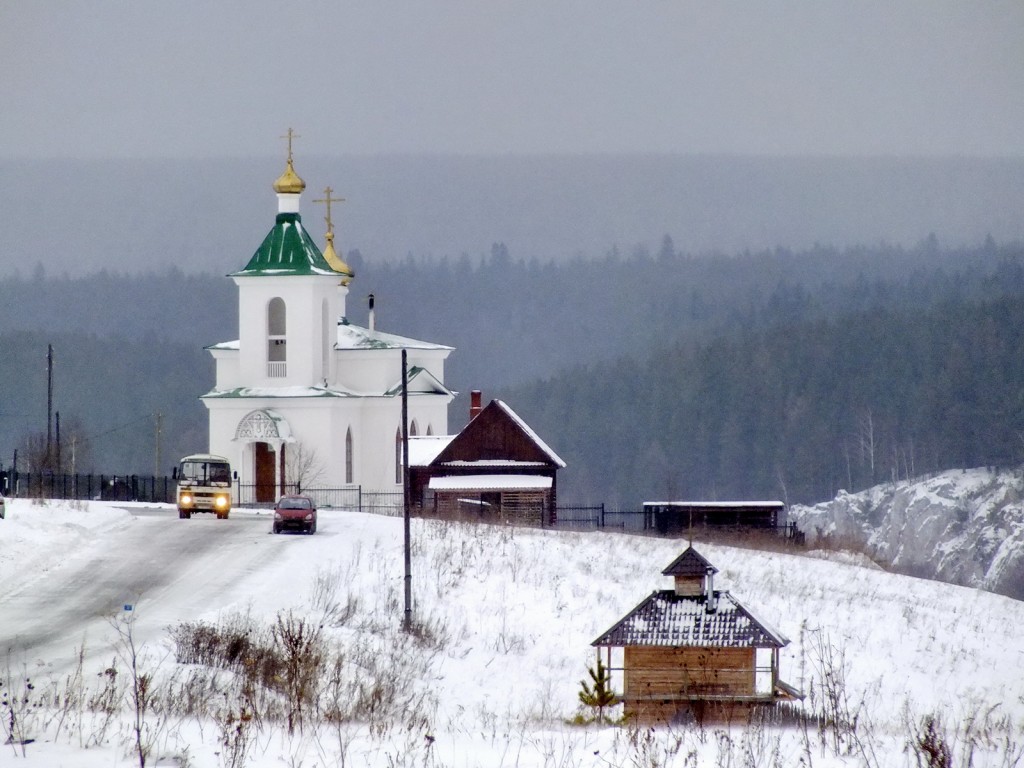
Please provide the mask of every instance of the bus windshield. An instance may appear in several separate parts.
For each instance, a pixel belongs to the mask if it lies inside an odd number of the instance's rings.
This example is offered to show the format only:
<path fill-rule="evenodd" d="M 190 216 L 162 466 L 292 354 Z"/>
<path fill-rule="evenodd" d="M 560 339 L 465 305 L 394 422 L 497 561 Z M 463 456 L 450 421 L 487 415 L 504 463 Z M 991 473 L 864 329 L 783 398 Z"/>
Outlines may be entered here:
<path fill-rule="evenodd" d="M 179 473 L 179 479 L 200 485 L 225 484 L 230 483 L 230 468 L 227 462 L 186 460 L 181 462 Z"/>

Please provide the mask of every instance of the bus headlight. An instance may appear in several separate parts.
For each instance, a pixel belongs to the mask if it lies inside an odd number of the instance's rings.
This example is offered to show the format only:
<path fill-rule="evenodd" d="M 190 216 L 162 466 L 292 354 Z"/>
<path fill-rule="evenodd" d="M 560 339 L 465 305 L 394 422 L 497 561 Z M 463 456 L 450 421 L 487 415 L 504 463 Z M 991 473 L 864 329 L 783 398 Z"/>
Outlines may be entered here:
<path fill-rule="evenodd" d="M 179 505 L 183 507 L 191 506 L 193 503 L 193 499 L 190 493 L 182 493 L 179 498 Z"/>
<path fill-rule="evenodd" d="M 217 495 L 215 498 L 215 506 L 219 509 L 223 509 L 229 507 L 229 498 L 225 495 Z"/>

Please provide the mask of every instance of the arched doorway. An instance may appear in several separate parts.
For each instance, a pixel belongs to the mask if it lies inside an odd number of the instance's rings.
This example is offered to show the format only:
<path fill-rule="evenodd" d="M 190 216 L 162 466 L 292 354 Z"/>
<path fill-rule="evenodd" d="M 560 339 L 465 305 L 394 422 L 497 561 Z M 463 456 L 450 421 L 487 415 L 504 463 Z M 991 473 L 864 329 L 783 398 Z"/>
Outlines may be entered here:
<path fill-rule="evenodd" d="M 292 440 L 288 423 L 280 414 L 268 409 L 253 410 L 241 420 L 236 431 L 235 439 L 242 441 L 251 446 L 251 472 L 245 472 L 253 488 L 253 498 L 256 503 L 273 503 L 285 490 L 286 466 L 286 443 Z"/>

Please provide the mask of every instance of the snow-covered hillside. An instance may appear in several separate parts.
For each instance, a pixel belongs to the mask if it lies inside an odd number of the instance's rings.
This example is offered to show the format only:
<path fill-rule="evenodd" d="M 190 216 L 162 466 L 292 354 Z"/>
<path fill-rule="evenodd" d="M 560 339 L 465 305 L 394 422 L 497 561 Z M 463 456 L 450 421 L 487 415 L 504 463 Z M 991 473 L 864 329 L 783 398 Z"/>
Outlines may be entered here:
<path fill-rule="evenodd" d="M 688 542 L 603 532 L 568 532 L 424 520 L 412 521 L 415 634 L 401 631 L 403 582 L 402 519 L 325 509 L 316 536 L 271 536 L 266 513 L 237 509 L 230 520 L 178 520 L 173 509 L 146 511 L 97 503 L 75 506 L 14 500 L 0 527 L 0 636 L 35 638 L 22 648 L 15 639 L 0 651 L 0 681 L 16 703 L 13 709 L 32 743 L 0 745 L 0 764 L 36 768 L 136 765 L 128 664 L 117 631 L 131 624 L 140 669 L 156 698 L 143 719 L 142 735 L 152 747 L 149 766 L 553 766 L 592 768 L 615 766 L 914 766 L 917 758 L 908 746 L 931 716 L 959 759 L 969 747 L 975 767 L 1009 765 L 1024 752 L 1024 603 L 987 592 L 898 575 L 833 559 L 697 544 L 698 550 L 721 570 L 715 580 L 792 641 L 781 654 L 782 679 L 807 692 L 805 711 L 836 710 L 858 726 L 839 735 L 826 727 L 724 725 L 657 729 L 569 722 L 592 716 L 576 696 L 595 655 L 589 643 L 653 590 L 671 586 L 660 573 Z M 327 661 L 305 724 L 290 734 L 269 693 L 255 694 L 228 671 L 175 662 L 174 630 L 189 622 L 211 627 L 244 627 L 251 637 L 271 637 L 267 629 L 282 618 L 308 621 L 307 629 L 321 632 Z M 80 567 L 100 562 L 135 610 L 101 616 L 90 610 L 62 613 L 61 630 L 41 638 L 37 628 L 49 608 L 32 597 L 91 588 Z M 168 542 L 194 537 L 194 551 L 180 569 L 166 568 Z M 4 705 L 0 736 L 13 707 Z M 130 560 L 142 570 L 115 569 Z M 81 647 L 85 658 L 79 671 L 75 650 Z"/>
<path fill-rule="evenodd" d="M 810 507 L 793 506 L 789 515 L 808 536 L 809 544 L 824 538 L 862 550 L 878 562 L 900 572 L 984 589 L 1024 600 L 1024 469 L 1002 470 L 985 469 L 953 470 L 915 481 L 883 484 L 856 494 L 841 492 L 834 500 Z"/>

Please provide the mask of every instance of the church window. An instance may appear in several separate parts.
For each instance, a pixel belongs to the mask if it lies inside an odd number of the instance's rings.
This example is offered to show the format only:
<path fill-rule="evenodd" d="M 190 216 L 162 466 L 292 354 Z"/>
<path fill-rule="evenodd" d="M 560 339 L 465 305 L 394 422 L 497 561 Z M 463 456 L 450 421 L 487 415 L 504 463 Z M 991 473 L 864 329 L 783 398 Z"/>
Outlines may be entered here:
<path fill-rule="evenodd" d="M 410 426 L 410 433 L 409 433 L 411 437 L 418 435 L 418 425 L 416 421 L 417 420 L 413 420 Z"/>
<path fill-rule="evenodd" d="M 345 480 L 346 484 L 353 484 L 353 440 L 352 429 L 349 427 L 346 434 L 345 445 Z"/>
<path fill-rule="evenodd" d="M 267 311 L 268 367 L 268 377 L 283 377 L 287 376 L 286 331 L 286 314 L 284 301 L 280 297 L 275 297 L 269 302 Z"/>
<path fill-rule="evenodd" d="M 396 431 L 396 438 L 395 443 L 396 447 L 395 454 L 395 483 L 403 483 L 403 475 L 402 448 L 403 444 L 402 437 L 402 431 L 400 427 Z"/>
<path fill-rule="evenodd" d="M 326 381 L 330 375 L 329 354 L 331 346 L 330 321 L 329 305 L 326 299 L 322 301 L 321 320 L 322 346 L 322 378 Z"/>

